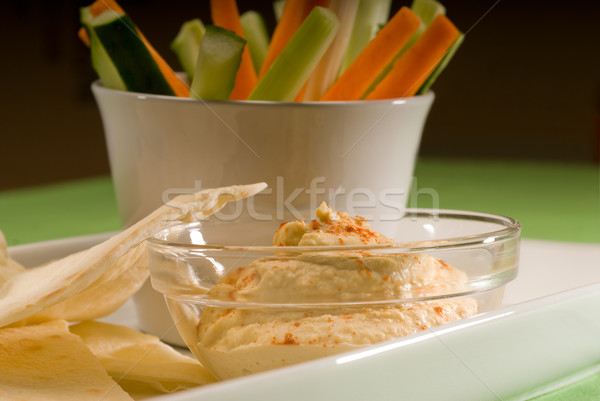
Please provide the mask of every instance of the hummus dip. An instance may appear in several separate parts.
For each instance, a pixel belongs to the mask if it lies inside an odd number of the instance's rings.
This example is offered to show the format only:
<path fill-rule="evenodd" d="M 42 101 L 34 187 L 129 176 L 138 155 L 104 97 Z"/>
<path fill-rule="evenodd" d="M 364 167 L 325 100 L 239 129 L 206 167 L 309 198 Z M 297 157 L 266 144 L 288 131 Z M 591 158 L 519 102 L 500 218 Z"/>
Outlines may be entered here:
<path fill-rule="evenodd" d="M 208 292 L 212 299 L 244 303 L 261 303 L 260 307 L 248 308 L 205 307 L 197 327 L 197 341 L 194 348 L 203 363 L 220 379 L 231 378 L 289 365 L 358 348 L 414 333 L 477 314 L 477 301 L 471 298 L 399 303 L 394 300 L 442 294 L 459 290 L 467 281 L 466 274 L 441 260 L 422 254 L 389 253 L 384 250 L 361 251 L 289 253 L 262 258 L 232 271 Z M 323 203 L 317 210 L 317 219 L 311 222 L 296 221 L 283 224 L 274 236 L 274 244 L 279 246 L 362 245 L 393 243 L 393 240 L 373 231 L 366 220 L 335 212 Z M 306 307 L 282 306 L 281 304 L 314 304 Z"/>

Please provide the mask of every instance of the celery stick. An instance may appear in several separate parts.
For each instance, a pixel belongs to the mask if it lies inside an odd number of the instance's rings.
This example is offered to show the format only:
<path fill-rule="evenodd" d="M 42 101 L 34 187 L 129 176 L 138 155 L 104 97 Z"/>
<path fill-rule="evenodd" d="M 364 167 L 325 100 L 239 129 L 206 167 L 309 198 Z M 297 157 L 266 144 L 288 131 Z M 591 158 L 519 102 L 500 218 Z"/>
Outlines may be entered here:
<path fill-rule="evenodd" d="M 335 38 L 322 58 L 312 73 L 306 85 L 303 101 L 318 101 L 336 79 L 343 57 L 348 45 L 353 22 L 356 16 L 359 0 L 331 0 L 328 8 L 334 12 L 338 18 L 340 24 L 340 28 Z"/>
<path fill-rule="evenodd" d="M 200 19 L 194 19 L 184 23 L 181 27 L 179 32 L 173 41 L 170 46 L 177 56 L 183 69 L 191 81 L 194 75 L 196 62 L 197 60 L 201 41 L 205 31 L 205 27 Z"/>
<path fill-rule="evenodd" d="M 440 14 L 445 14 L 446 10 L 442 4 L 437 1 L 433 0 L 413 0 L 411 7 L 412 11 L 421 18 L 425 26 L 429 26 L 436 16 Z"/>
<path fill-rule="evenodd" d="M 382 25 L 388 21 L 390 12 L 391 0 L 360 0 L 347 50 L 344 57 L 338 76 L 342 74 L 345 70 L 354 60 L 366 46 L 369 41 L 374 37 Z"/>
<path fill-rule="evenodd" d="M 273 2 L 273 9 L 276 21 L 279 21 L 282 15 L 286 0 L 277 0 Z"/>
<path fill-rule="evenodd" d="M 205 33 L 201 42 L 194 77 L 191 86 L 190 96 L 198 99 L 217 100 L 227 100 L 234 87 L 236 75 L 241 61 L 242 52 L 246 41 L 231 31 L 216 26 L 208 25 L 206 29 Z"/>
<path fill-rule="evenodd" d="M 255 11 L 247 11 L 241 15 L 240 19 L 252 60 L 255 71 L 258 73 L 267 54 L 269 45 L 269 38 L 264 19 L 261 14 Z"/>
<path fill-rule="evenodd" d="M 416 94 L 418 95 L 425 94 L 448 64 L 455 53 L 462 43 L 464 39 L 464 35 L 462 32 L 459 36 L 448 50 L 440 62 L 434 70 L 419 89 Z"/>
<path fill-rule="evenodd" d="M 249 96 L 249 100 L 293 101 L 331 43 L 339 28 L 339 22 L 336 16 L 332 11 L 322 7 L 315 7 L 310 13 L 275 60 L 266 73 Z"/>

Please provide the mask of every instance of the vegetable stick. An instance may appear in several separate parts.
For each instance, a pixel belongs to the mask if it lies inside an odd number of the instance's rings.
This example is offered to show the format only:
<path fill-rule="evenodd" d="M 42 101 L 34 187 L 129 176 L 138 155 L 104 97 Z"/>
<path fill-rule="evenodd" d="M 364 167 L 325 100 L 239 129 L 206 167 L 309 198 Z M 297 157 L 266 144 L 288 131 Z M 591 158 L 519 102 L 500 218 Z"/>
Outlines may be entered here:
<path fill-rule="evenodd" d="M 92 17 L 96 17 L 105 11 L 110 9 L 117 13 L 125 13 L 123 9 L 119 6 L 117 2 L 113 0 L 98 0 L 89 6 L 89 10 Z"/>
<path fill-rule="evenodd" d="M 189 97 L 189 87 L 178 77 L 174 71 L 166 62 L 155 49 L 150 43 L 140 30 L 136 26 L 136 30 L 140 38 L 144 44 L 148 49 L 159 68 L 169 83 L 173 90 L 176 96 L 181 97 Z"/>
<path fill-rule="evenodd" d="M 210 0 L 212 19 L 214 24 L 223 28 L 234 32 L 240 37 L 245 39 L 236 0 Z M 241 63 L 236 78 L 235 86 L 230 96 L 230 100 L 245 100 L 257 84 L 257 78 L 248 46 L 243 50 Z"/>
<path fill-rule="evenodd" d="M 336 16 L 331 10 L 321 7 L 315 7 L 293 36 L 248 98 L 250 100 L 285 101 L 293 101 L 331 43 L 339 28 L 339 22 Z"/>
<path fill-rule="evenodd" d="M 161 72 L 171 87 L 176 96 L 183 97 L 189 97 L 189 89 L 186 85 L 176 74 L 173 70 L 153 47 L 142 33 L 136 25 L 136 33 L 142 42 L 147 48 Z M 89 6 L 89 10 L 92 17 L 96 17 L 107 10 L 111 10 L 116 13 L 123 14 L 126 12 L 119 6 L 117 2 L 113 0 L 97 0 Z"/>
<path fill-rule="evenodd" d="M 269 43 L 269 37 L 263 16 L 259 13 L 255 11 L 247 11 L 241 15 L 240 19 L 247 42 L 248 47 L 251 55 L 256 74 L 258 74 L 268 51 Z"/>
<path fill-rule="evenodd" d="M 96 71 L 104 87 L 124 91 L 132 90 L 133 91 L 143 89 L 156 93 L 156 87 L 153 83 L 151 90 L 149 87 L 142 88 L 136 87 L 136 83 L 133 83 L 128 80 L 128 86 L 124 81 L 121 72 L 116 66 L 113 60 L 96 34 L 92 34 L 90 38 L 90 53 L 92 66 Z M 148 75 L 148 70 L 143 74 L 146 78 Z"/>
<path fill-rule="evenodd" d="M 340 76 L 355 59 L 366 46 L 371 39 L 376 35 L 381 26 L 385 25 L 389 18 L 391 5 L 391 0 L 360 0 L 354 23 L 352 25 L 352 31 L 347 48 L 338 76 Z"/>
<path fill-rule="evenodd" d="M 329 89 L 321 99 L 328 101 L 351 101 L 361 99 L 371 83 L 404 46 L 420 26 L 421 20 L 408 7 L 402 7 L 369 43 L 361 53 L 342 75 Z"/>
<path fill-rule="evenodd" d="M 442 4 L 435 0 L 413 0 L 411 8 L 422 20 L 425 25 L 429 26 L 438 14 L 446 14 L 446 9 Z"/>
<path fill-rule="evenodd" d="M 454 55 L 456 51 L 460 46 L 464 39 L 464 34 L 461 33 L 459 37 L 455 41 L 450 48 L 446 53 L 442 60 L 435 69 L 429 76 L 417 92 L 417 96 L 418 95 L 426 93 L 438 77 L 448 64 Z"/>
<path fill-rule="evenodd" d="M 461 34 L 451 21 L 445 15 L 439 14 L 415 44 L 403 56 L 398 59 L 389 73 L 366 98 L 367 100 L 384 99 L 412 96 L 416 93 L 443 58 L 447 51 Z"/>
<path fill-rule="evenodd" d="M 207 26 L 200 45 L 195 69 L 194 78 L 191 85 L 191 97 L 200 99 L 213 100 L 228 100 L 236 82 L 236 75 L 238 71 L 246 41 L 232 31 L 213 25 Z"/>
<path fill-rule="evenodd" d="M 408 49 L 412 47 L 425 31 L 437 15 L 441 14 L 445 14 L 445 7 L 435 0 L 414 0 L 410 9 L 422 20 L 422 22 L 418 29 L 409 40 L 398 54 L 394 58 L 383 70 L 371 84 L 363 96 L 364 97 L 370 93 L 389 72 L 392 68 L 395 61 L 405 53 Z"/>
<path fill-rule="evenodd" d="M 365 92 L 362 97 L 366 97 L 381 81 L 389 72 L 392 68 L 396 60 L 402 56 L 408 49 L 412 47 L 425 31 L 427 26 L 422 22 L 417 30 L 403 47 L 385 67 L 373 81 Z"/>
<path fill-rule="evenodd" d="M 90 47 L 90 40 L 87 32 L 85 28 L 83 27 L 81 27 L 78 31 L 78 36 L 83 43 L 88 47 Z"/>
<path fill-rule="evenodd" d="M 271 65 L 278 56 L 299 27 L 314 7 L 319 6 L 326 7 L 330 0 L 286 0 L 281 17 L 273 33 L 267 55 L 263 63 L 259 74 L 259 78 L 263 77 Z"/>
<path fill-rule="evenodd" d="M 196 63 L 198 58 L 200 45 L 206 29 L 204 25 L 200 19 L 197 18 L 183 23 L 178 34 L 171 43 L 170 47 L 177 56 L 182 67 L 191 82 L 194 76 Z"/>
<path fill-rule="evenodd" d="M 281 18 L 286 1 L 287 0 L 275 0 L 273 3 L 273 10 L 276 22 L 278 22 Z"/>
<path fill-rule="evenodd" d="M 353 23 L 355 19 L 358 6 L 360 0 L 331 0 L 329 7 L 337 16 L 340 23 L 340 28 L 334 40 L 311 75 L 306 85 L 303 101 L 318 101 L 337 78 L 338 72 L 348 44 Z"/>

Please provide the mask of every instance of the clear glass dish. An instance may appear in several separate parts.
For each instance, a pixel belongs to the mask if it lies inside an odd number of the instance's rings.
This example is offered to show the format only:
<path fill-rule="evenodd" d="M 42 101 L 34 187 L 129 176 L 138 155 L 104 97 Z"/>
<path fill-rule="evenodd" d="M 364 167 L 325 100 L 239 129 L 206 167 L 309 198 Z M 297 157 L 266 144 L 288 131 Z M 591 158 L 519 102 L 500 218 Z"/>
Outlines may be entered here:
<path fill-rule="evenodd" d="M 395 244 L 363 246 L 280 247 L 269 245 L 279 225 L 276 221 L 239 220 L 229 221 L 210 220 L 173 226 L 148 240 L 152 286 L 165 296 L 171 316 L 181 336 L 194 355 L 218 378 L 225 379 L 254 373 L 346 351 L 426 330 L 432 327 L 494 309 L 501 303 L 505 285 L 516 277 L 518 268 L 520 224 L 512 218 L 484 213 L 444 210 L 408 210 L 404 217 L 394 223 Z"/>

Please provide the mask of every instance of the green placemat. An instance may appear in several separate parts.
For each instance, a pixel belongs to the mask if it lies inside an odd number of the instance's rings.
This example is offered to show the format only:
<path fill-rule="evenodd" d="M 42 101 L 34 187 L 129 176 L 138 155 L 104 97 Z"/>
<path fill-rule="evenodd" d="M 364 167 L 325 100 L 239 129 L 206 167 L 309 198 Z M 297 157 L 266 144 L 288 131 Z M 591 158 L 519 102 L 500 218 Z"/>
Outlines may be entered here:
<path fill-rule="evenodd" d="M 552 383 L 549 383 L 539 388 L 530 390 L 525 393 L 505 401 L 595 401 L 600 399 L 600 364 L 581 371 Z"/>
<path fill-rule="evenodd" d="M 523 224 L 523 237 L 560 241 L 600 243 L 600 169 L 592 164 L 533 162 L 432 159 L 420 159 L 417 164 L 409 206 L 470 210 L 502 214 L 517 218 Z M 118 230 L 120 225 L 113 187 L 109 176 L 87 179 L 26 189 L 0 192 L 0 225 L 10 245 L 103 232 Z"/>
<path fill-rule="evenodd" d="M 594 164 L 520 161 L 445 160 L 436 159 L 423 159 L 417 163 L 411 196 L 410 207 L 434 207 L 437 200 L 440 208 L 469 210 L 501 214 L 518 219 L 523 226 L 522 237 L 573 242 L 600 243 L 600 167 Z"/>
<path fill-rule="evenodd" d="M 596 401 L 600 399 L 600 373 L 596 374 L 556 390 L 531 399 L 533 401 Z"/>
<path fill-rule="evenodd" d="M 96 177 L 87 179 L 25 189 L 0 192 L 0 228 L 4 233 L 9 246 L 19 244 L 119 230 L 121 228 L 111 177 Z"/>

